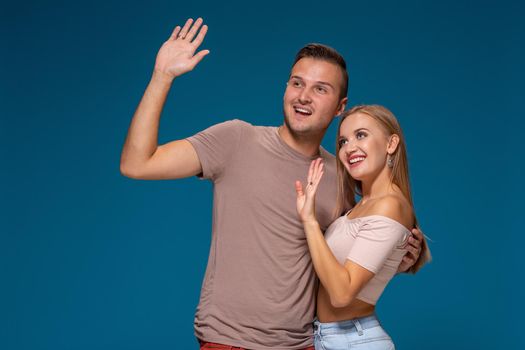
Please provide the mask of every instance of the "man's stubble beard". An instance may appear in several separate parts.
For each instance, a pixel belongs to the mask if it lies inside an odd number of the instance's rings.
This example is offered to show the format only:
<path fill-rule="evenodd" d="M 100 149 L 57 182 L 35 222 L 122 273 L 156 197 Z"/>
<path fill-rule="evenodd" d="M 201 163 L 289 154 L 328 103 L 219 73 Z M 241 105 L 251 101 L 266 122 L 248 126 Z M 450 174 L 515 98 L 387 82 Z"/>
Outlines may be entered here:
<path fill-rule="evenodd" d="M 325 129 L 319 130 L 311 130 L 312 126 L 310 126 L 305 130 L 297 130 L 293 128 L 291 124 L 288 116 L 285 109 L 283 109 L 284 119 L 285 124 L 293 138 L 299 141 L 312 142 L 312 140 L 319 140 L 319 144 L 321 142 L 330 124 L 327 125 Z"/>

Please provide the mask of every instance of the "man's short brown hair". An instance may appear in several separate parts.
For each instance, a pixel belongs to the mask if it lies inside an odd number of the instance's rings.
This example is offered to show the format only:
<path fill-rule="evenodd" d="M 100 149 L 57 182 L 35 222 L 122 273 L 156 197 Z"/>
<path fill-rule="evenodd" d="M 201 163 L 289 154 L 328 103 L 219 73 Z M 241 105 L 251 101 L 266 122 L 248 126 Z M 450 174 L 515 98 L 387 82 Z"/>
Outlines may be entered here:
<path fill-rule="evenodd" d="M 335 49 L 325 45 L 316 43 L 310 43 L 303 47 L 297 54 L 293 63 L 292 67 L 301 59 L 306 57 L 311 58 L 327 61 L 331 63 L 335 64 L 340 68 L 342 72 L 343 82 L 341 88 L 340 95 L 340 99 L 346 98 L 348 91 L 348 74 L 345 61 L 342 55 L 338 53 Z"/>

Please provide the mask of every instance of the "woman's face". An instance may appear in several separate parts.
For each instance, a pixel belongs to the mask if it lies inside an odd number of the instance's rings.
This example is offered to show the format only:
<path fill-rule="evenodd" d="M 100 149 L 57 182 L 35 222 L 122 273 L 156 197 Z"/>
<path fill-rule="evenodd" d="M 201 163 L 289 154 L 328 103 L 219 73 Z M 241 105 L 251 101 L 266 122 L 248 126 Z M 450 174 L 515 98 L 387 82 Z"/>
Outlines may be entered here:
<path fill-rule="evenodd" d="M 375 178 L 387 165 L 389 138 L 376 120 L 364 113 L 357 112 L 347 116 L 341 125 L 338 141 L 340 148 L 338 156 L 340 160 L 352 178 L 359 181 Z"/>

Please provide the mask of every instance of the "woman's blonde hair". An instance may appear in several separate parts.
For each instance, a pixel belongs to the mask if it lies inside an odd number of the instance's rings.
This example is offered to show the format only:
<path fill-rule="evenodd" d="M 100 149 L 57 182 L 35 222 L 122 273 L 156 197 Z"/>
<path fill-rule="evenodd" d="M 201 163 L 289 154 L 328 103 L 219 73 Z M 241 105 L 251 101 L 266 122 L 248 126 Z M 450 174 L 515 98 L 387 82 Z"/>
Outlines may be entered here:
<path fill-rule="evenodd" d="M 361 182 L 353 179 L 348 172 L 339 158 L 340 145 L 338 141 L 342 123 L 349 116 L 359 112 L 367 115 L 373 118 L 384 130 L 388 136 L 394 135 L 398 135 L 399 139 L 398 145 L 394 153 L 390 156 L 392 160 L 391 175 L 390 179 L 392 183 L 398 186 L 407 200 L 408 200 L 413 210 L 415 227 L 419 228 L 417 219 L 415 213 L 411 194 L 408 167 L 408 162 L 405 139 L 400 126 L 396 118 L 391 111 L 384 107 L 379 105 L 357 105 L 341 114 L 340 120 L 337 133 L 336 150 L 337 173 L 338 187 L 336 211 L 339 216 L 348 208 L 356 205 L 355 194 L 361 195 Z M 431 261 L 431 254 L 425 239 L 423 238 L 420 254 L 418 260 L 407 272 L 415 273 L 427 262 Z"/>

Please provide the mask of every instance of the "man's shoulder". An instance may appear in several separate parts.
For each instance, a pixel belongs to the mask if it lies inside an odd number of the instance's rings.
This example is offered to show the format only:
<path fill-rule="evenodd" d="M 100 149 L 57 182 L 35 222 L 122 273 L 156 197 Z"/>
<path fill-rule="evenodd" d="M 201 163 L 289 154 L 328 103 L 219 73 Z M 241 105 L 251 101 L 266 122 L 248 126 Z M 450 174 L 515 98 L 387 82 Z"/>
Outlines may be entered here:
<path fill-rule="evenodd" d="M 255 132 L 260 131 L 270 131 L 275 129 L 278 127 L 273 126 L 269 126 L 255 125 L 247 121 L 235 118 L 235 119 L 226 120 L 226 121 L 219 123 L 215 124 L 218 125 L 222 125 L 226 127 L 239 128 L 248 130 L 252 130 Z"/>
<path fill-rule="evenodd" d="M 231 119 L 215 124 L 218 125 L 222 125 L 230 127 L 249 128 L 254 126 L 252 124 L 243 120 L 237 119 Z"/>
<path fill-rule="evenodd" d="M 233 127 L 242 131 L 243 135 L 243 139 L 253 141 L 258 140 L 260 141 L 273 143 L 275 141 L 277 126 L 255 125 L 249 122 L 242 120 L 238 119 L 234 119 L 227 122 Z"/>
<path fill-rule="evenodd" d="M 196 134 L 193 138 L 206 135 L 213 136 L 230 139 L 228 140 L 236 139 L 238 140 L 241 135 L 245 134 L 249 131 L 254 129 L 253 125 L 245 121 L 238 119 L 231 119 L 227 120 L 213 124 L 205 129 Z"/>

